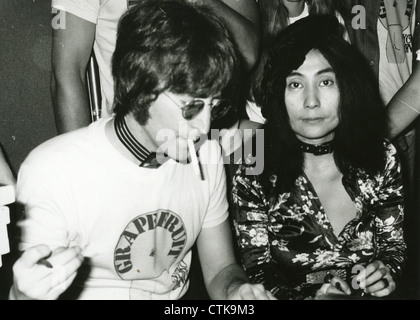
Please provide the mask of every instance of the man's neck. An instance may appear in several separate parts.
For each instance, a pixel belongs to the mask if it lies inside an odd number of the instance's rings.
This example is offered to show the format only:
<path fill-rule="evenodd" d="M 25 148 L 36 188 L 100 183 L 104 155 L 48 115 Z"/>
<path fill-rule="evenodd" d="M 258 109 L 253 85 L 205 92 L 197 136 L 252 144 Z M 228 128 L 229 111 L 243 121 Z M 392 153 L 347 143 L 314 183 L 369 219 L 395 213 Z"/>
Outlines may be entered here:
<path fill-rule="evenodd" d="M 303 12 L 305 4 L 305 1 L 301 0 L 283 0 L 283 3 L 287 9 L 290 17 L 295 17 L 299 16 Z"/>
<path fill-rule="evenodd" d="M 126 158 L 135 163 L 138 164 L 139 160 L 127 149 L 118 137 L 115 127 L 115 123 L 116 119 L 115 118 L 106 123 L 105 132 L 107 137 L 114 148 L 122 155 Z M 130 115 L 125 117 L 126 124 L 131 133 L 135 139 L 151 152 L 155 152 L 156 148 L 150 141 L 149 135 L 144 131 L 142 126 L 138 124 L 136 120 Z"/>
<path fill-rule="evenodd" d="M 128 127 L 128 128 L 136 140 L 139 142 L 146 148 L 151 152 L 156 152 L 157 148 L 157 147 L 154 140 L 149 134 L 147 130 L 145 130 L 145 127 L 139 124 L 132 114 L 129 114 L 125 116 L 125 120 Z"/>

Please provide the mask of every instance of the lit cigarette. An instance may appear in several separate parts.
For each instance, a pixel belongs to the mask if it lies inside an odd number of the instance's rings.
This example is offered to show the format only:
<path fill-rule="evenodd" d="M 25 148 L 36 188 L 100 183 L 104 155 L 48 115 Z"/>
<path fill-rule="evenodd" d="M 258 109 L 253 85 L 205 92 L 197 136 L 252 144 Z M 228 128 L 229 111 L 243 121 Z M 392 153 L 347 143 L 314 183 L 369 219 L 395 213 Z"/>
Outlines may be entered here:
<path fill-rule="evenodd" d="M 194 170 L 197 176 L 198 176 L 202 179 L 200 180 L 204 180 L 204 177 L 201 170 L 201 167 L 196 154 L 196 150 L 195 149 L 193 140 L 189 139 L 188 140 L 188 147 L 190 155 L 191 161 L 193 165 Z"/>

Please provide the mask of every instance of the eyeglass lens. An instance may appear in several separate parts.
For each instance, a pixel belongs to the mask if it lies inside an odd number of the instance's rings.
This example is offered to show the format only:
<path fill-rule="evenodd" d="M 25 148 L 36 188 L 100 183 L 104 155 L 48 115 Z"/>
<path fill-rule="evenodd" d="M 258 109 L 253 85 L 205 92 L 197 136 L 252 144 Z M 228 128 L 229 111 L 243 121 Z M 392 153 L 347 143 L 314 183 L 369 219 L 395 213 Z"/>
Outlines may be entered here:
<path fill-rule="evenodd" d="M 185 106 L 183 110 L 183 114 L 185 119 L 190 120 L 197 114 L 202 110 L 205 105 L 204 101 L 200 100 L 193 100 Z M 225 115 L 230 108 L 230 104 L 229 101 L 225 100 L 219 100 L 216 104 L 212 106 L 211 113 L 212 119 L 216 119 L 221 117 Z"/>

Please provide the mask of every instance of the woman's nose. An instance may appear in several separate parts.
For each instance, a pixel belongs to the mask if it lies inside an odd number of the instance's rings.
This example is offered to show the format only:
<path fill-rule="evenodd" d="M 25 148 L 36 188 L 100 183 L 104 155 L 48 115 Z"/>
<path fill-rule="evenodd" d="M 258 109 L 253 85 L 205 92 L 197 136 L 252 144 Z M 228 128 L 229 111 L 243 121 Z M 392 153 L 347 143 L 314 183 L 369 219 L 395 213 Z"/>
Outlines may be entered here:
<path fill-rule="evenodd" d="M 318 92 L 316 88 L 308 87 L 310 88 L 306 88 L 305 93 L 305 108 L 307 108 L 311 109 L 319 107 L 320 102 L 319 104 Z"/>

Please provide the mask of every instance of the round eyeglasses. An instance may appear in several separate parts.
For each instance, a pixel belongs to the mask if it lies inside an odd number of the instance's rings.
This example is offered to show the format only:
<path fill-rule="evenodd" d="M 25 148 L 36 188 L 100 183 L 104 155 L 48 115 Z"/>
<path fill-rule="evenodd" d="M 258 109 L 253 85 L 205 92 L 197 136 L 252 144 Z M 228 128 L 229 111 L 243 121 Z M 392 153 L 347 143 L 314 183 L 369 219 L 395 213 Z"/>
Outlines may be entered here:
<path fill-rule="evenodd" d="M 206 103 L 200 99 L 194 99 L 183 106 L 181 105 L 165 92 L 162 93 L 169 98 L 173 102 L 182 110 L 182 114 L 185 120 L 189 120 L 193 119 L 204 107 Z M 227 114 L 231 107 L 230 101 L 226 99 L 215 99 L 216 101 L 210 105 L 211 109 L 211 119 L 213 120 L 218 119 L 222 117 Z"/>

